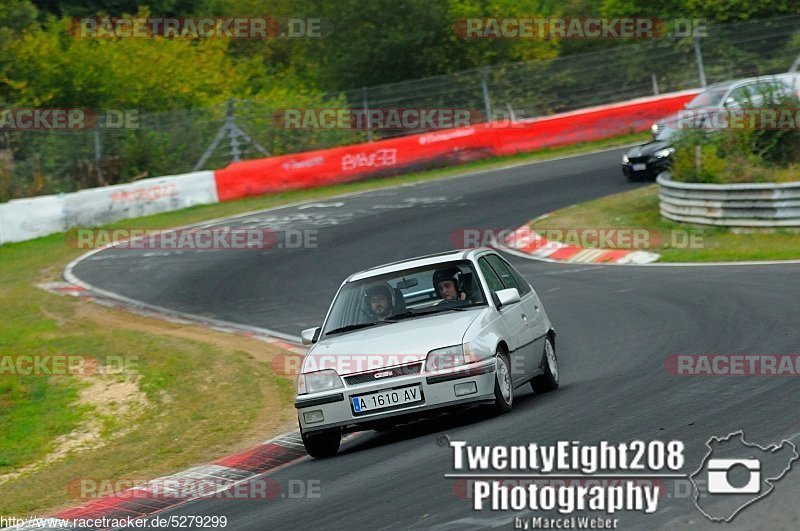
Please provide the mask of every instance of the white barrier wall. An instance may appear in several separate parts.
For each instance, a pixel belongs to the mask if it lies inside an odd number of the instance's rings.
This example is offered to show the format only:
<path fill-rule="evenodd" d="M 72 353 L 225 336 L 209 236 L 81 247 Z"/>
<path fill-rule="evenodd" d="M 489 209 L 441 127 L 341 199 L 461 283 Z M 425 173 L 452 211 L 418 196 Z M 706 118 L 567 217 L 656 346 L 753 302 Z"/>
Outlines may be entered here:
<path fill-rule="evenodd" d="M 53 195 L 28 198 L 16 199 L 0 205 L 0 243 L 23 241 L 62 231 L 66 229 L 64 218 L 62 197 Z"/>
<path fill-rule="evenodd" d="M 145 216 L 162 212 L 172 211 L 194 205 L 216 203 L 217 196 L 213 170 L 186 174 L 153 178 L 126 184 L 83 190 L 65 195 L 64 210 L 66 225 L 71 226 L 91 227 L 105 224 L 121 219 Z"/>
<path fill-rule="evenodd" d="M 177 210 L 199 204 L 210 204 L 218 202 L 213 170 L 152 178 L 125 184 L 84 190 L 72 193 L 15 200 L 0 205 L 0 244 L 27 240 L 79 226 L 92 227 L 124 219 Z"/>

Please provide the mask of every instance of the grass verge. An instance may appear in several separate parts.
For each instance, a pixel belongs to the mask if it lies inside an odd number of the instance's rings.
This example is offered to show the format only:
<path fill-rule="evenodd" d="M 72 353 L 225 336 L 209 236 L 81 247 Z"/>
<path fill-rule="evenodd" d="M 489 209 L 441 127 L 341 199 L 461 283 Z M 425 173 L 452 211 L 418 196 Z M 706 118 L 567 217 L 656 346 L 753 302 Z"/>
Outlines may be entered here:
<path fill-rule="evenodd" d="M 66 374 L 18 375 L 11 366 L 0 366 L 0 516 L 44 515 L 56 509 L 87 501 L 75 498 L 75 483 L 83 479 L 139 481 L 170 473 L 241 450 L 295 426 L 292 380 L 273 374 L 271 362 L 284 354 L 269 344 L 242 337 L 136 315 L 83 300 L 51 294 L 36 287 L 37 283 L 58 280 L 65 265 L 83 252 L 67 246 L 62 233 L 33 240 L 0 246 L 0 320 L 0 361 L 20 356 L 83 356 L 102 364 L 110 358 L 129 360 L 125 370 L 114 374 L 74 375 Z M 584 152 L 646 140 L 649 134 L 641 133 L 611 139 L 393 177 L 250 198 L 118 222 L 108 227 L 169 228 L 300 201 L 450 176 L 457 174 Z"/>
<path fill-rule="evenodd" d="M 727 228 L 695 226 L 670 221 L 660 217 L 657 184 L 578 204 L 556 211 L 550 215 L 531 224 L 531 228 L 546 232 L 549 236 L 560 233 L 551 229 L 561 229 L 565 239 L 569 237 L 566 229 L 597 228 L 627 228 L 651 231 L 647 240 L 650 244 L 641 248 L 661 253 L 660 262 L 692 262 L 800 259 L 800 234 L 786 230 L 768 232 L 736 233 Z"/>

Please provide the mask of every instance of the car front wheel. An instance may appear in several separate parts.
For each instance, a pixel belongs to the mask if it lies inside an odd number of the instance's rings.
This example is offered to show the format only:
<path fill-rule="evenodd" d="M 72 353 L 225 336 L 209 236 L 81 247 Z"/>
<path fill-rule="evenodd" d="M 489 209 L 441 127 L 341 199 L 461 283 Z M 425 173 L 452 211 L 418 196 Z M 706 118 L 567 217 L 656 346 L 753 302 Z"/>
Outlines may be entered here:
<path fill-rule="evenodd" d="M 532 390 L 536 393 L 545 393 L 556 389 L 559 385 L 559 378 L 558 361 L 555 353 L 555 349 L 552 343 L 552 338 L 546 337 L 544 351 L 541 363 L 544 369 L 544 374 L 534 377 L 531 381 Z"/>
<path fill-rule="evenodd" d="M 496 354 L 495 359 L 496 366 L 495 371 L 496 376 L 495 381 L 495 391 L 494 389 L 495 401 L 494 408 L 497 413 L 506 413 L 512 409 L 513 401 L 513 385 L 510 372 L 508 356 L 503 350 L 499 349 Z"/>
<path fill-rule="evenodd" d="M 315 458 L 323 458 L 335 456 L 339 450 L 341 439 L 341 433 L 339 429 L 335 429 L 324 430 L 309 434 L 301 433 L 304 445 L 308 454 Z"/>

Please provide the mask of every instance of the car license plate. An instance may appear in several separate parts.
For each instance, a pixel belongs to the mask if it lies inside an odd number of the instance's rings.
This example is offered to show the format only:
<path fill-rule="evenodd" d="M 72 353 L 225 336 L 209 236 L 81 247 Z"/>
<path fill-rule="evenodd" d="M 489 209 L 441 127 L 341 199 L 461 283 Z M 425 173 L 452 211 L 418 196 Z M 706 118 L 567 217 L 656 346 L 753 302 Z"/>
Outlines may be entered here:
<path fill-rule="evenodd" d="M 646 170 L 646 164 L 642 163 L 638 163 L 640 164 L 634 164 L 632 165 L 632 169 L 635 171 L 641 171 Z"/>
<path fill-rule="evenodd" d="M 407 387 L 363 395 L 350 397 L 354 413 L 358 414 L 369 411 L 373 411 L 394 406 L 418 402 L 422 401 L 421 387 L 418 385 Z"/>

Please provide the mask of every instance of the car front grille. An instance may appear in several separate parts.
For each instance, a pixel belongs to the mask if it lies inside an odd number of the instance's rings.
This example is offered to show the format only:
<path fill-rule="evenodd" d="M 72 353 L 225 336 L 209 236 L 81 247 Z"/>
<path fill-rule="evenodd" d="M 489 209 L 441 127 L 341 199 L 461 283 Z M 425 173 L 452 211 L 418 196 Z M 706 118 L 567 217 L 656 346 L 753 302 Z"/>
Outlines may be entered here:
<path fill-rule="evenodd" d="M 406 376 L 420 373 L 422 368 L 422 362 L 415 363 L 391 368 L 383 369 L 379 369 L 368 372 L 343 377 L 348 385 L 356 385 L 369 382 L 383 381 L 402 376 Z"/>
<path fill-rule="evenodd" d="M 649 155 L 644 157 L 630 157 L 629 159 L 629 163 L 632 164 L 646 163 L 649 159 Z"/>

